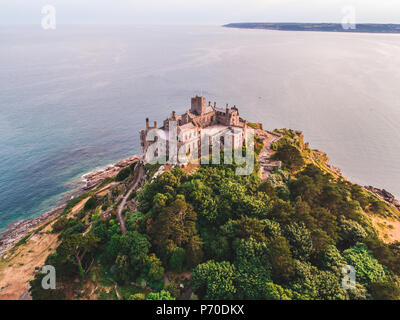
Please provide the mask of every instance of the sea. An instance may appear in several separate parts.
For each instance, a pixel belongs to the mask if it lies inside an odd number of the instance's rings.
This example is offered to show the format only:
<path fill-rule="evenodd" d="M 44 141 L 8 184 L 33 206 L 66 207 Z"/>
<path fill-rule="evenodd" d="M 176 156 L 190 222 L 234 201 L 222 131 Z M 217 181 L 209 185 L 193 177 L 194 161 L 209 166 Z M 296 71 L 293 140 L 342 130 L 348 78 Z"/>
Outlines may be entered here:
<path fill-rule="evenodd" d="M 0 26 L 0 230 L 4 231 L 11 222 L 37 216 L 65 201 L 82 183 L 82 175 L 140 152 L 139 132 L 145 125 L 145 118 L 161 123 L 174 109 L 179 115 L 189 109 L 191 96 L 201 95 L 223 107 L 227 104 L 238 107 L 240 116 L 254 122 L 261 122 L 266 129 L 289 128 L 301 130 L 312 147 L 327 152 L 332 164 L 340 169 L 353 182 L 385 189 L 400 198 L 400 34 L 370 34 L 280 31 L 235 29 L 218 26 L 170 25 L 58 25 L 55 30 L 44 30 L 38 25 Z"/>

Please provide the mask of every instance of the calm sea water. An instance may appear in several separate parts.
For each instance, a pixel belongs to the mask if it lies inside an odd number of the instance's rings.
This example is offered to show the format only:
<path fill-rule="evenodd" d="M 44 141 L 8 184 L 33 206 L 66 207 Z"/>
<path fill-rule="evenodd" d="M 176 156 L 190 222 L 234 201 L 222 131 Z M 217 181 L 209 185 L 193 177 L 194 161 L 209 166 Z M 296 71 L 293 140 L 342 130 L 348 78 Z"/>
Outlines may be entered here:
<path fill-rule="evenodd" d="M 0 229 L 15 220 L 39 215 L 55 205 L 75 187 L 83 173 L 139 152 L 138 132 L 144 125 L 146 116 L 160 123 L 172 110 L 183 112 L 189 108 L 191 95 L 202 94 L 223 106 L 227 103 L 238 105 L 242 117 L 263 123 L 265 128 L 289 127 L 302 130 L 312 147 L 326 151 L 335 165 L 341 168 L 344 174 L 355 182 L 385 188 L 400 197 L 400 35 L 352 34 L 227 29 L 215 26 L 113 26 L 60 26 L 54 31 L 42 31 L 39 25 L 28 27 L 0 27 Z"/>

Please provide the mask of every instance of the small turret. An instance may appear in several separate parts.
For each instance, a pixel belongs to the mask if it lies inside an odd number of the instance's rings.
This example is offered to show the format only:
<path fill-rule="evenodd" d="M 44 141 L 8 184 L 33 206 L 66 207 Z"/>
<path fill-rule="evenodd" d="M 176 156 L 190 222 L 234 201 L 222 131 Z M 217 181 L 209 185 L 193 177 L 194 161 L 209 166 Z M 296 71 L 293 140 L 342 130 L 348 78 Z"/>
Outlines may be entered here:
<path fill-rule="evenodd" d="M 146 129 L 149 129 L 149 118 L 146 118 Z"/>

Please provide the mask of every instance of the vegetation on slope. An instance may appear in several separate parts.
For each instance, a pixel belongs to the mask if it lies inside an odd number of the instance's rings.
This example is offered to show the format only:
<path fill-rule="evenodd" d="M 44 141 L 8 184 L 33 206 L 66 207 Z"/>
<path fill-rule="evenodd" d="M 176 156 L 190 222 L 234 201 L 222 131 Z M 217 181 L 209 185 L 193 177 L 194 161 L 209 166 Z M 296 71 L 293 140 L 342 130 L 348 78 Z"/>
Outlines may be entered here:
<path fill-rule="evenodd" d="M 308 148 L 299 133 L 289 130 L 279 130 L 283 137 L 273 145 L 275 159 L 282 161 L 282 169 L 270 175 L 267 181 L 261 181 L 256 165 L 253 174 L 246 176 L 235 175 L 235 165 L 204 165 L 189 174 L 177 167 L 163 173 L 153 180 L 151 178 L 159 166 L 146 166 L 148 181 L 135 195 L 125 212 L 127 232 L 122 234 L 116 219 L 116 208 L 123 194 L 129 187 L 131 172 L 125 172 L 121 178 L 122 183 L 114 187 L 104 196 L 93 195 L 93 200 L 71 218 L 61 217 L 53 228 L 60 233 L 61 245 L 44 263 L 54 265 L 57 271 L 57 297 L 72 298 L 78 288 L 92 299 L 94 291 L 98 298 L 147 299 L 174 299 L 182 297 L 191 287 L 199 299 L 398 299 L 400 295 L 399 283 L 400 267 L 400 243 L 384 244 L 367 214 L 372 212 L 382 216 L 398 216 L 398 212 L 362 188 L 343 179 L 328 165 L 324 154 Z M 343 265 L 352 265 L 356 271 L 356 288 L 346 290 L 341 287 Z M 40 283 L 43 275 L 37 274 L 31 288 L 33 299 L 55 298 L 54 293 L 41 289 Z M 87 295 L 92 287 L 99 288 Z"/>

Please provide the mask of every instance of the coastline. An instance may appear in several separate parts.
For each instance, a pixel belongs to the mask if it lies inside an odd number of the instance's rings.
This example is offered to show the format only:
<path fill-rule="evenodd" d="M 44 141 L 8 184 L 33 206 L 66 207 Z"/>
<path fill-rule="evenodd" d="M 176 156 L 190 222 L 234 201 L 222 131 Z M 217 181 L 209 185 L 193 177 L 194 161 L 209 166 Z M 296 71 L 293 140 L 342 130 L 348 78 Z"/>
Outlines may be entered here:
<path fill-rule="evenodd" d="M 348 33 L 378 34 L 400 34 L 400 24 L 388 24 L 366 23 L 359 23 L 355 24 L 354 28 L 344 28 L 341 23 L 305 23 L 289 22 L 285 23 L 253 22 L 241 22 L 237 23 L 230 23 L 221 26 L 226 28 L 267 30 L 278 31 L 289 31 L 312 32 L 325 32 Z"/>
<path fill-rule="evenodd" d="M 36 217 L 28 219 L 17 220 L 8 225 L 4 233 L 0 235 L 0 257 L 4 256 L 12 248 L 22 239 L 47 223 L 54 219 L 62 213 L 67 203 L 75 197 L 78 197 L 88 191 L 97 187 L 107 178 L 112 178 L 117 175 L 119 171 L 125 168 L 140 159 L 140 155 L 138 154 L 104 167 L 95 169 L 84 174 L 81 178 L 84 185 L 79 187 L 71 198 L 64 201 L 64 203 L 55 208 L 53 208 Z M 384 189 L 379 189 L 372 186 L 364 186 L 365 189 L 384 201 L 400 210 L 400 203 L 394 196 Z M 340 170 L 330 165 L 328 166 L 335 171 L 342 177 Z"/>
<path fill-rule="evenodd" d="M 135 155 L 122 160 L 114 164 L 108 165 L 105 167 L 95 169 L 81 176 L 81 178 L 84 185 L 77 188 L 73 196 L 62 204 L 49 210 L 42 214 L 34 218 L 17 220 L 9 224 L 0 236 L 0 257 L 2 256 L 11 249 L 22 239 L 30 233 L 34 232 L 38 228 L 49 222 L 61 214 L 69 201 L 100 185 L 105 179 L 114 177 L 121 170 L 140 159 L 140 155 Z"/>

